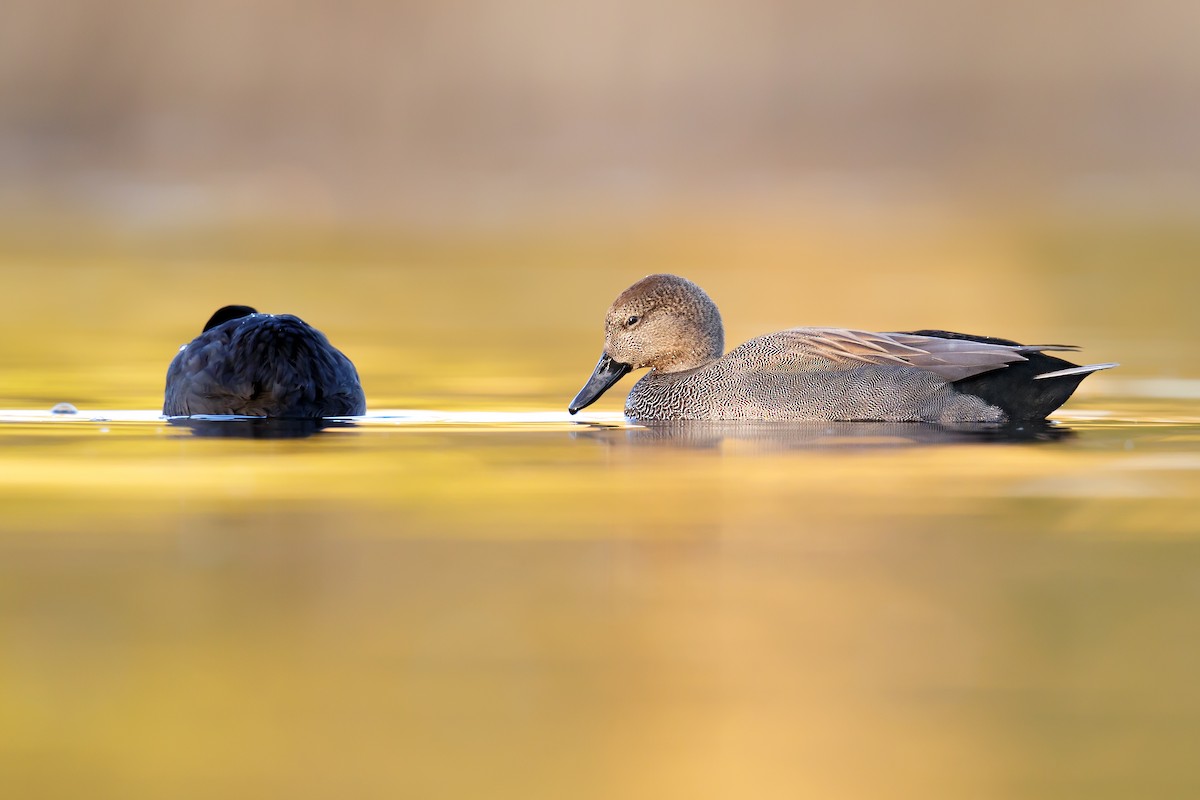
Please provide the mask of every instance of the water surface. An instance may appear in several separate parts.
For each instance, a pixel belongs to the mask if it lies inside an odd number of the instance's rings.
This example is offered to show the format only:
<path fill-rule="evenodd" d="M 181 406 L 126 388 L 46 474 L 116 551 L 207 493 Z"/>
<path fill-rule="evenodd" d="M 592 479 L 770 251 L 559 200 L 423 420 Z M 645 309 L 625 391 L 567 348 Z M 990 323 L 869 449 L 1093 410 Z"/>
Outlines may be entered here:
<path fill-rule="evenodd" d="M 1194 399 L 1096 398 L 1078 404 L 1050 429 L 1015 438 L 915 425 L 628 425 L 616 413 L 502 412 L 385 411 L 302 438 L 217 438 L 167 423 L 154 412 L 0 413 L 3 531 L 0 540 L 0 623 L 7 653 L 0 663 L 0 743 L 9 785 L 59 796 L 128 797 L 294 796 L 707 797 L 885 796 L 1186 797 L 1200 789 L 1192 745 L 1200 731 L 1195 620 L 1200 613 L 1200 407 Z"/>
<path fill-rule="evenodd" d="M 1194 229 L 972 230 L 797 230 L 791 218 L 782 229 L 688 226 L 667 231 L 390 243 L 383 253 L 344 239 L 166 234 L 147 243 L 9 244 L 0 269 L 0 587 L 0 783 L 6 797 L 573 798 L 1192 798 L 1200 795 L 1194 743 L 1200 738 L 1200 501 L 1200 411 L 1193 312 L 1200 238 Z M 1089 378 L 1050 428 L 1006 433 L 904 425 L 629 425 L 618 414 L 628 380 L 574 419 L 564 409 L 598 357 L 603 310 L 618 291 L 642 275 L 667 269 L 697 279 L 721 305 L 732 343 L 795 324 L 833 324 L 887 330 L 933 327 L 1084 345 L 1086 361 L 1122 361 L 1122 368 Z M 167 362 L 227 302 L 298 314 L 324 330 L 359 365 L 371 414 L 315 433 L 250 424 L 179 426 L 157 415 Z M 64 400 L 79 414 L 50 414 Z"/>

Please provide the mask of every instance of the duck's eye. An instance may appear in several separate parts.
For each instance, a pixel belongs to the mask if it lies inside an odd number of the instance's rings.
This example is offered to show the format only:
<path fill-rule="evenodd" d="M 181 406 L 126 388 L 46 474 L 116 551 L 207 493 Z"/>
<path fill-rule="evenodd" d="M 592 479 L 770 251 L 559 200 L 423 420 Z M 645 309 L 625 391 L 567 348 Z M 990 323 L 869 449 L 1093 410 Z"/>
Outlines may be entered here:
<path fill-rule="evenodd" d="M 634 315 L 629 317 L 626 321 L 626 326 L 631 327 L 636 324 L 640 321 L 640 316 Z"/>

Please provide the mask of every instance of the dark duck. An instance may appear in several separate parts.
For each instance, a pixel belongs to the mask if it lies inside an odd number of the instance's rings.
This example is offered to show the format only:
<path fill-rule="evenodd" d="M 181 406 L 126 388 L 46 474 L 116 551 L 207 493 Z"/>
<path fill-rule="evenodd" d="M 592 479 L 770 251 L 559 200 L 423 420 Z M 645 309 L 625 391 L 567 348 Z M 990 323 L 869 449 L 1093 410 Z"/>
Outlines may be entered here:
<path fill-rule="evenodd" d="M 223 306 L 209 320 L 200 335 L 180 349 L 168 368 L 163 413 L 168 416 L 231 415 L 301 419 L 362 415 L 365 411 L 365 397 L 354 365 L 323 334 L 294 315 L 260 313 L 249 306 Z"/>

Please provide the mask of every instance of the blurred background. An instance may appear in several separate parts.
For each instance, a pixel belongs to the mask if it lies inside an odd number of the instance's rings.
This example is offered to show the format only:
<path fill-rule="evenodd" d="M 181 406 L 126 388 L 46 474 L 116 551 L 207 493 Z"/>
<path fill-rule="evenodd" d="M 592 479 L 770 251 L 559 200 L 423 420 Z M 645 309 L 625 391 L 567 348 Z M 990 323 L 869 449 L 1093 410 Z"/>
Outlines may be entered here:
<path fill-rule="evenodd" d="M 713 2 L 381 2 L 62 2 L 18 2 L 8 4 L 0 54 L 2 196 L 6 210 L 72 210 L 142 226 L 188 222 L 275 219 L 456 227 L 603 213 L 624 216 L 711 207 L 753 212 L 757 203 L 844 213 L 923 203 L 998 202 L 1055 209 L 1155 213 L 1193 207 L 1200 193 L 1200 56 L 1193 45 L 1200 9 L 1190 2 L 944 2 Z"/>
<path fill-rule="evenodd" d="M 100 344 L 127 379 L 76 400 L 153 408 L 169 354 L 221 303 L 240 302 L 306 316 L 360 362 L 372 404 L 475 404 L 474 394 L 536 404 L 566 400 L 594 361 L 603 310 L 619 290 L 650 271 L 679 271 L 704 285 L 724 309 L 732 343 L 782 326 L 825 324 L 881 329 L 943 327 L 1030 340 L 1078 340 L 1094 361 L 1122 360 L 1123 372 L 1088 381 L 1088 391 L 1118 377 L 1195 375 L 1194 341 L 1200 198 L 1200 7 L 1187 1 L 1124 2 L 840 2 L 424 2 L 17 2 L 7 3 L 0 39 L 0 226 L 8 338 L 23 341 L 13 365 L 62 371 L 46 395 L 10 390 L 9 404 L 80 394 Z M 44 328 L 52 317 L 60 335 L 85 330 L 93 346 L 83 355 Z"/>

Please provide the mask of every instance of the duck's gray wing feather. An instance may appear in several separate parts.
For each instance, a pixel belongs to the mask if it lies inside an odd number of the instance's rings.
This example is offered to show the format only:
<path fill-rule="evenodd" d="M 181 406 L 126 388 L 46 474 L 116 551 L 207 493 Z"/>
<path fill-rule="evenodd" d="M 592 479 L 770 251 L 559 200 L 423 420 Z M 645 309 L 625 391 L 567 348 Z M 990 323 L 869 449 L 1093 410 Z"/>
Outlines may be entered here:
<path fill-rule="evenodd" d="M 755 339 L 743 346 L 771 356 L 762 367 L 789 370 L 847 370 L 866 365 L 916 368 L 936 375 L 948 383 L 1004 367 L 1011 363 L 1027 360 L 1023 353 L 1069 348 L 1050 345 L 1001 345 L 967 339 L 954 339 L 903 333 L 880 333 L 848 329 L 807 327 L 786 330 Z"/>

